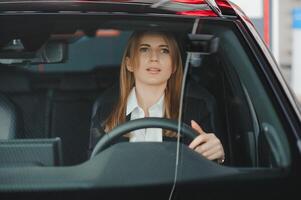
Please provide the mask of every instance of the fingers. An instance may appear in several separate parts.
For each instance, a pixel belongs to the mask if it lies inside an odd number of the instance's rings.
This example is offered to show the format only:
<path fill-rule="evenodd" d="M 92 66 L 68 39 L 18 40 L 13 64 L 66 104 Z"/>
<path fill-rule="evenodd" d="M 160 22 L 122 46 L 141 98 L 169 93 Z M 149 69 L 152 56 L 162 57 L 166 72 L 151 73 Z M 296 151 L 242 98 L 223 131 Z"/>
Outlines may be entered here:
<path fill-rule="evenodd" d="M 200 135 L 191 142 L 189 146 L 190 148 L 195 150 L 198 153 L 210 160 L 223 159 L 224 159 L 224 150 L 222 145 L 219 139 L 213 133 L 209 133 L 211 134 Z"/>
<path fill-rule="evenodd" d="M 224 161 L 224 154 L 223 156 L 222 152 L 215 152 L 217 153 L 210 155 L 212 156 L 207 157 L 207 159 L 212 160 L 217 160 L 221 163 L 225 162 Z"/>
<path fill-rule="evenodd" d="M 223 149 L 221 145 L 218 145 L 214 146 L 206 151 L 201 153 L 197 150 L 200 148 L 196 148 L 196 152 L 198 152 L 205 157 L 210 160 L 213 160 L 218 159 L 222 157 L 224 153 L 223 154 Z"/>
<path fill-rule="evenodd" d="M 221 148 L 220 142 L 218 138 L 213 134 L 208 134 L 206 139 L 203 139 L 207 142 L 201 143 L 200 144 L 196 146 L 195 150 L 200 153 L 202 154 L 209 151 L 210 150 L 214 149 L 214 147 L 218 147 Z"/>
<path fill-rule="evenodd" d="M 206 134 L 200 126 L 201 125 L 197 125 L 199 124 L 193 120 L 191 120 L 191 127 L 195 130 L 200 134 Z"/>
<path fill-rule="evenodd" d="M 191 120 L 191 127 L 200 134 L 200 135 L 193 140 L 189 145 L 189 147 L 208 159 L 211 160 L 224 160 L 224 150 L 222 145 L 219 139 L 212 133 L 208 134 L 205 132 L 203 130 L 194 120 Z"/>
<path fill-rule="evenodd" d="M 200 126 L 193 120 L 191 120 L 191 126 L 196 132 L 200 134 L 200 135 L 196 138 L 190 143 L 189 148 L 194 149 L 199 145 L 205 142 L 206 142 L 207 139 L 206 134 Z"/>
<path fill-rule="evenodd" d="M 201 144 L 205 143 L 208 139 L 208 136 L 204 135 L 200 135 L 194 139 L 189 145 L 189 148 L 194 149 Z"/>

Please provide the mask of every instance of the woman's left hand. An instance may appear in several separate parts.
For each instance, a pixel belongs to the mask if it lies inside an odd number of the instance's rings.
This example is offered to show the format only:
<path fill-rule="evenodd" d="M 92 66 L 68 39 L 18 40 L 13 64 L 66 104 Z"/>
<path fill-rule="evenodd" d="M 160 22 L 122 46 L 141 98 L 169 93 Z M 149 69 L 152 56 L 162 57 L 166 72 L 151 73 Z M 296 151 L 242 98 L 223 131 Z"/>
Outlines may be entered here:
<path fill-rule="evenodd" d="M 190 143 L 189 147 L 208 159 L 211 160 L 217 160 L 219 164 L 220 163 L 224 163 L 225 155 L 223 147 L 220 141 L 216 136 L 214 133 L 208 133 L 204 132 L 202 128 L 193 120 L 191 120 L 191 127 L 200 134 Z"/>

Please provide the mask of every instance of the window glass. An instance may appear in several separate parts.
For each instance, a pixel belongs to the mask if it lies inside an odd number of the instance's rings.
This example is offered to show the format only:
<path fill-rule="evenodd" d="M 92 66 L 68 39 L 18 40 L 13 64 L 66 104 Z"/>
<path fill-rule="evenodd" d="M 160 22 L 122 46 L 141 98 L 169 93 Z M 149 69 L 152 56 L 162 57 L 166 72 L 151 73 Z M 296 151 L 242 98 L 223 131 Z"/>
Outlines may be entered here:
<path fill-rule="evenodd" d="M 194 115 L 195 118 L 199 118 L 199 124 L 205 132 L 214 134 L 221 142 L 223 146 L 225 154 L 225 165 L 233 166 L 272 167 L 280 167 L 289 165 L 290 160 L 288 144 L 283 125 L 276 106 L 273 101 L 270 90 L 260 78 L 259 64 L 255 61 L 250 49 L 238 38 L 242 36 L 237 32 L 235 27 L 226 23 L 223 25 L 210 24 L 203 24 L 199 30 L 199 34 L 210 34 L 219 38 L 219 44 L 218 51 L 209 55 L 199 56 L 199 63 L 192 58 L 190 58 L 188 73 L 186 79 L 186 96 L 191 96 L 184 101 L 184 105 L 183 116 L 187 115 Z M 184 116 L 182 122 L 190 124 L 190 121 L 186 121 Z"/>
<path fill-rule="evenodd" d="M 92 37 L 85 34 L 75 41 L 67 43 L 67 55 L 66 62 L 62 63 L 54 64 L 46 64 L 27 66 L 34 71 L 41 70 L 45 72 L 62 72 L 89 71 L 95 68 L 100 67 L 118 67 L 121 61 L 123 52 L 128 38 L 131 32 L 129 31 L 120 31 L 116 30 L 116 33 L 112 35 L 105 35 L 99 34 Z M 97 31 L 100 32 L 101 30 Z"/>
<path fill-rule="evenodd" d="M 230 66 L 234 67 L 238 75 L 246 97 L 248 101 L 249 108 L 252 113 L 253 119 L 253 124 L 258 122 L 259 129 L 259 133 L 257 141 L 258 155 L 258 164 L 265 166 L 287 166 L 290 161 L 288 144 L 283 125 L 277 112 L 276 104 L 273 103 L 273 97 L 269 87 L 260 79 L 261 76 L 259 72 L 259 64 L 257 64 L 252 60 L 250 49 L 243 50 L 242 44 L 238 42 L 236 37 L 232 32 L 228 32 L 225 35 L 224 45 L 223 46 L 225 62 Z"/>

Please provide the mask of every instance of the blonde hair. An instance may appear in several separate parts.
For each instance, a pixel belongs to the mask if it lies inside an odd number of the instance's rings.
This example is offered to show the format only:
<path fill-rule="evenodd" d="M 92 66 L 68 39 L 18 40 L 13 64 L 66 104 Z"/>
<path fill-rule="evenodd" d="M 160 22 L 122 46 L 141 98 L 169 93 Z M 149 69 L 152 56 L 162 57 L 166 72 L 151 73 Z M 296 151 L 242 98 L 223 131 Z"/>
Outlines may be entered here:
<path fill-rule="evenodd" d="M 120 94 L 119 99 L 117 104 L 111 113 L 105 121 L 105 131 L 108 132 L 112 130 L 116 126 L 126 121 L 126 111 L 127 99 L 135 83 L 134 74 L 127 69 L 126 64 L 126 58 L 130 58 L 131 61 L 133 61 L 133 66 L 137 66 L 137 61 L 136 57 L 139 43 L 142 37 L 147 34 L 159 34 L 168 44 L 171 57 L 172 61 L 173 72 L 167 83 L 166 90 L 165 88 L 164 105 L 165 108 L 164 113 L 164 117 L 171 119 L 178 120 L 181 86 L 183 74 L 183 70 L 180 50 L 178 45 L 174 37 L 170 33 L 162 32 L 139 31 L 133 33 L 130 38 L 126 47 L 122 60 L 120 71 Z M 168 131 L 164 131 L 163 134 L 164 136 L 173 137 L 177 135 L 174 132 Z"/>

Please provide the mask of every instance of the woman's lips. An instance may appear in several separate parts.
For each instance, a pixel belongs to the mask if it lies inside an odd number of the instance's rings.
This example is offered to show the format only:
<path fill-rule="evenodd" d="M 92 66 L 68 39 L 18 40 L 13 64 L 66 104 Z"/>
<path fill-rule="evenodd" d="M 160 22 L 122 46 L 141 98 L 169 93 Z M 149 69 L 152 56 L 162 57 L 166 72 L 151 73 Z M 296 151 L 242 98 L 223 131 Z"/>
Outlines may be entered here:
<path fill-rule="evenodd" d="M 150 67 L 146 69 L 149 73 L 154 74 L 158 74 L 161 70 L 162 69 L 154 67 Z"/>

